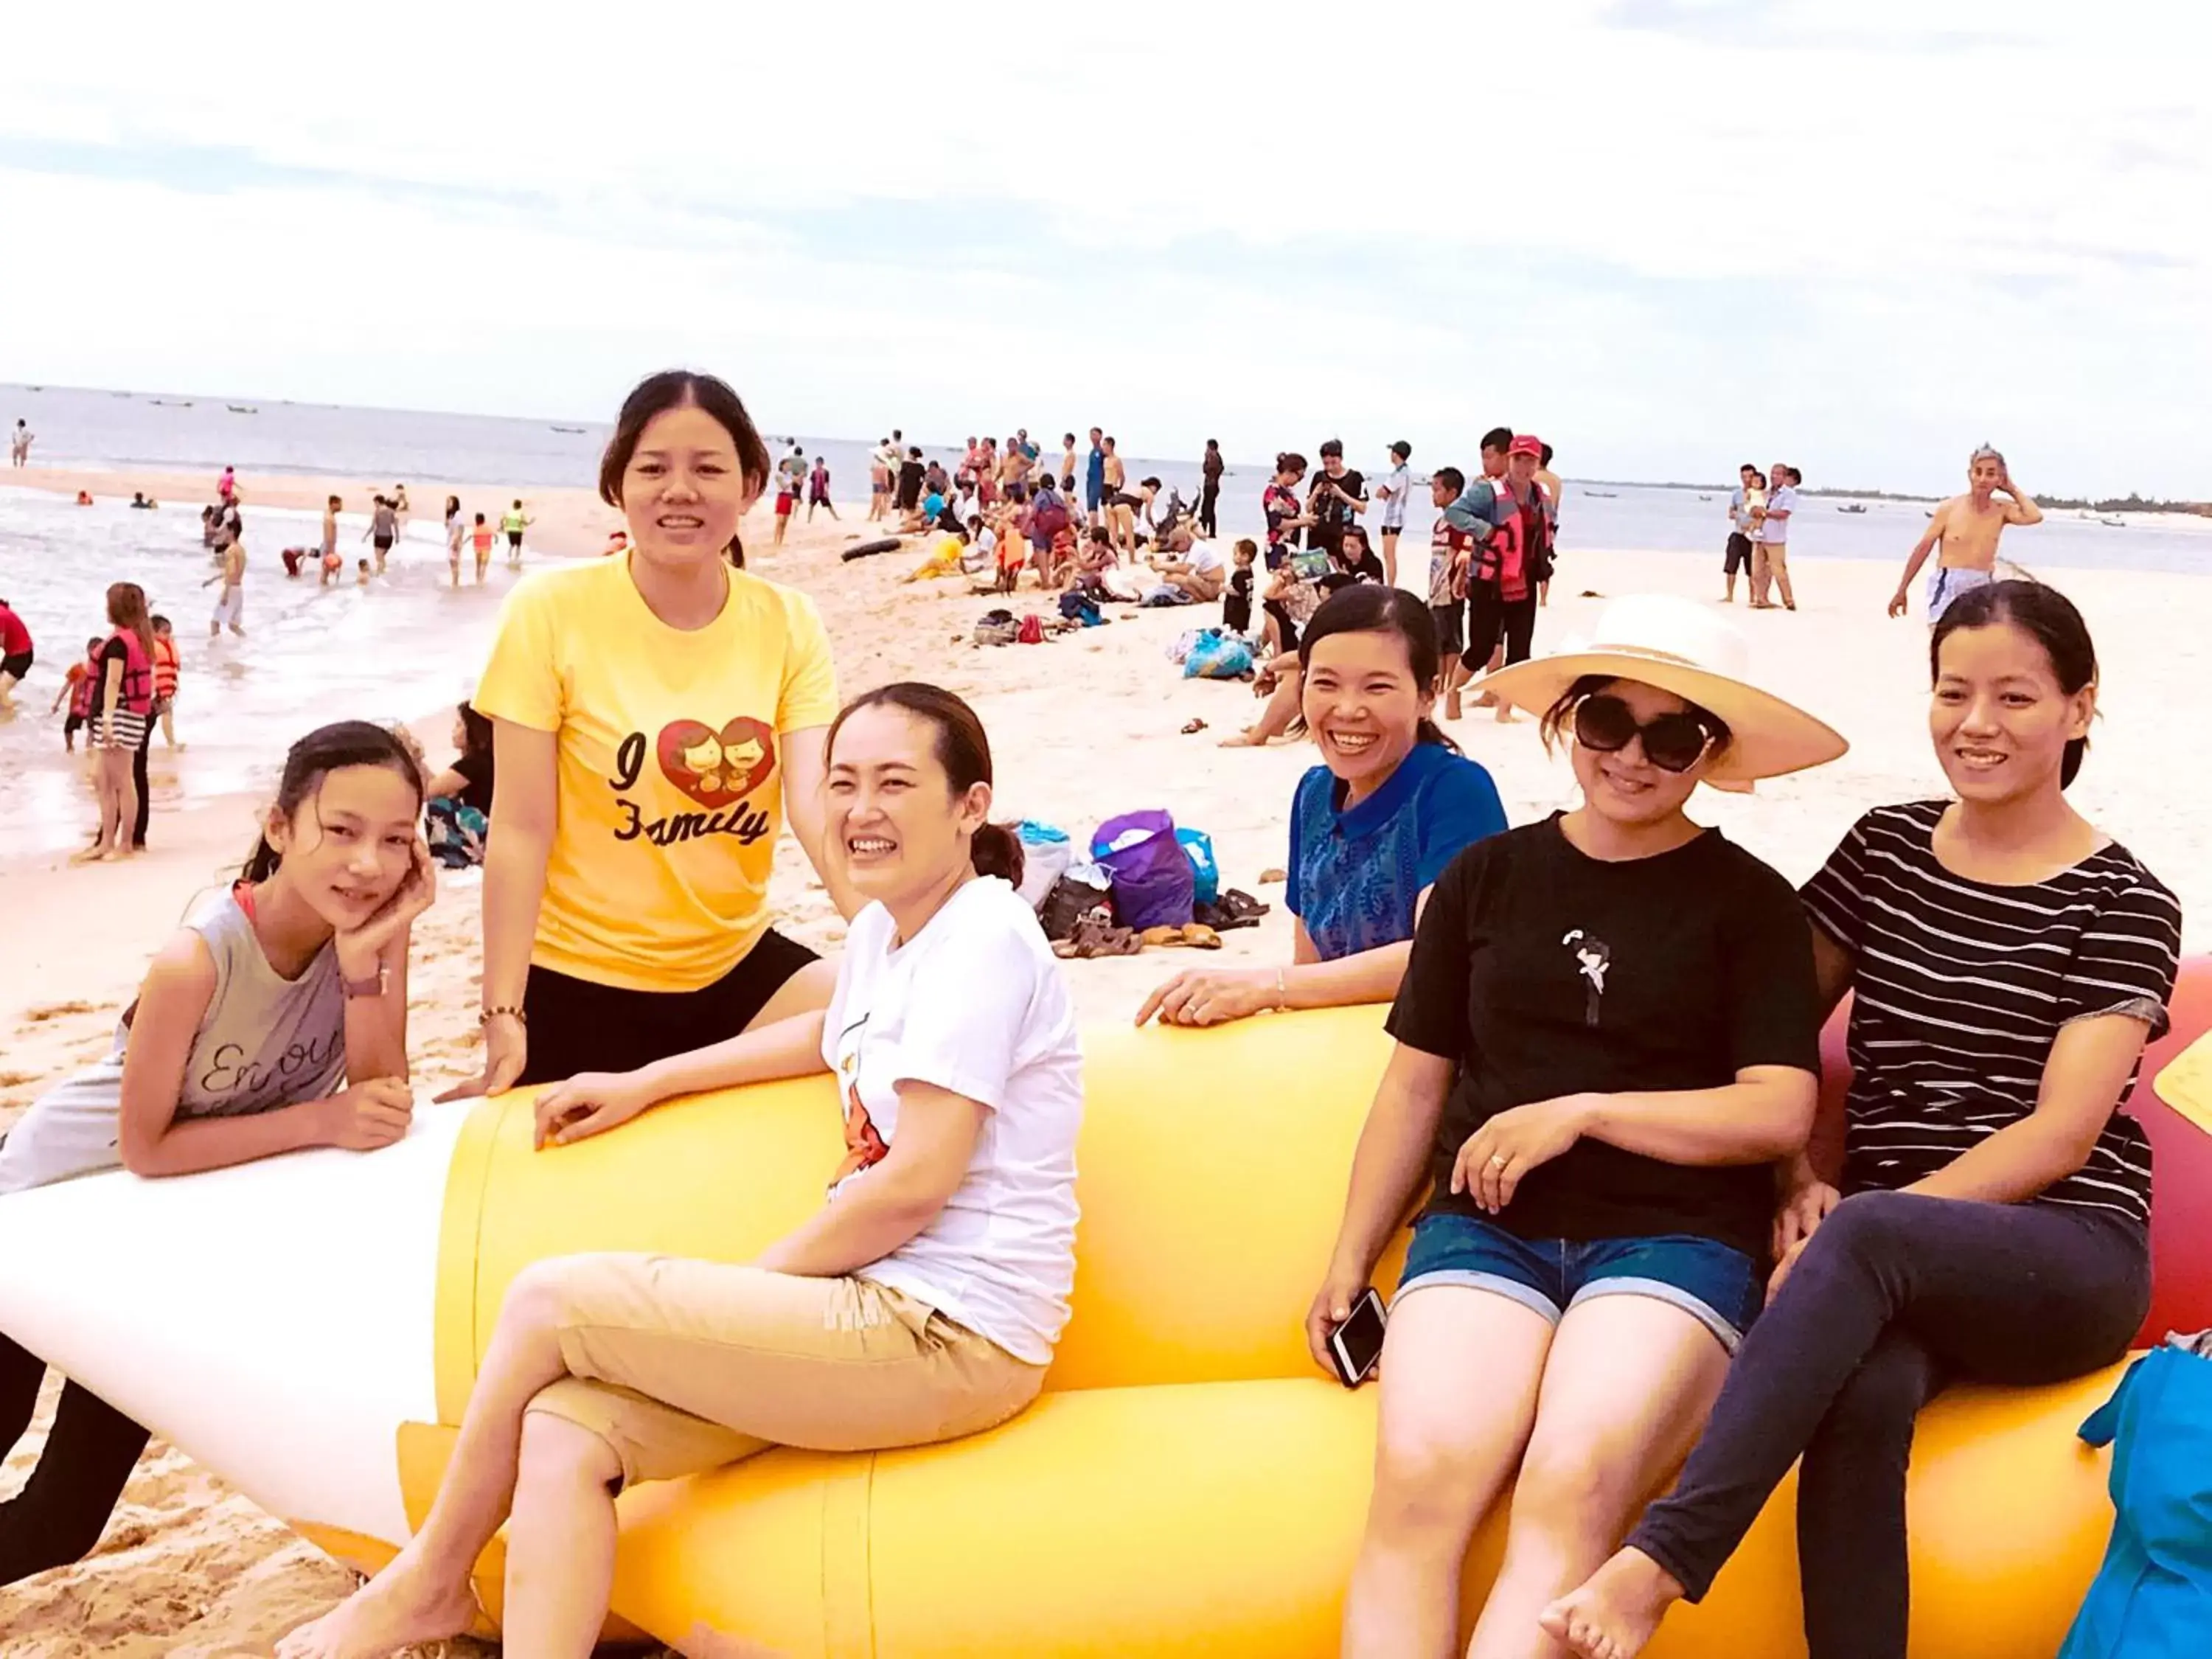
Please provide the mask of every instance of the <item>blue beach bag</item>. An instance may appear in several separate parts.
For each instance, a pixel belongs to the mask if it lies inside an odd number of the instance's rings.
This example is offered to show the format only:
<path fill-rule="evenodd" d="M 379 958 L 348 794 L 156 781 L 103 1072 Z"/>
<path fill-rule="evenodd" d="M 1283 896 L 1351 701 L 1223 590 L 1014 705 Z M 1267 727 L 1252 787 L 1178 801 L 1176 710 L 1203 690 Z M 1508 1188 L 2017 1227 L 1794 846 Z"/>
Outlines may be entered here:
<path fill-rule="evenodd" d="M 1218 896 L 1219 873 L 1212 844 L 1205 831 L 1179 827 L 1176 831 L 1176 838 L 1191 866 L 1194 878 L 1194 899 L 1197 905 L 1214 904 Z"/>
<path fill-rule="evenodd" d="M 2117 1515 L 2105 1559 L 2061 1650 L 2059 1659 L 2199 1659 L 2212 1650 L 2212 1360 L 2171 1344 L 2154 1350 L 2130 1370 L 2109 1401 L 2082 1424 L 2078 1435 L 2090 1445 L 2114 1445 L 2109 1485 Z"/>

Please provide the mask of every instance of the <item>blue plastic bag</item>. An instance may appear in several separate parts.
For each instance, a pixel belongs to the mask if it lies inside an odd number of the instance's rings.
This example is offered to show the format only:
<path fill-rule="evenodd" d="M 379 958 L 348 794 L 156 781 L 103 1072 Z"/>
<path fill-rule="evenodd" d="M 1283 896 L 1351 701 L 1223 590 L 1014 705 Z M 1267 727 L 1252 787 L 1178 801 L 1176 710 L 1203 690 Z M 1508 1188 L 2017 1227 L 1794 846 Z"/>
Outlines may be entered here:
<path fill-rule="evenodd" d="M 1255 671 L 1251 647 L 1240 636 L 1210 629 L 1200 636 L 1184 657 L 1184 677 L 1235 680 Z"/>
<path fill-rule="evenodd" d="M 1176 838 L 1193 868 L 1194 902 L 1198 904 L 1212 904 L 1217 900 L 1219 886 L 1219 872 L 1210 837 L 1203 831 L 1185 828 L 1177 828 Z"/>
<path fill-rule="evenodd" d="M 2117 1513 L 2104 1561 L 2060 1652 L 2059 1659 L 2201 1659 L 2212 1631 L 2212 1360 L 2168 1345 L 2154 1350 L 2129 1371 L 2110 1401 L 2081 1425 L 2080 1437 L 2092 1445 L 2115 1443 L 2108 1486 Z"/>

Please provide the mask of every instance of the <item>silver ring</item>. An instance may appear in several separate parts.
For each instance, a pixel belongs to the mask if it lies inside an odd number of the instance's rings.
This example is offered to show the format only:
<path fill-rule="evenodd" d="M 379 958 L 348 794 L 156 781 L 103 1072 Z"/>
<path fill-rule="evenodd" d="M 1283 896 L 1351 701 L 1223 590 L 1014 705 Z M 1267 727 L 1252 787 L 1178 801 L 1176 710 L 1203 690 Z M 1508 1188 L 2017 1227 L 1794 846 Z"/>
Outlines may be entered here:
<path fill-rule="evenodd" d="M 1503 1155 L 1495 1155 L 1491 1160 L 1492 1167 L 1503 1168 L 1507 1166 L 1510 1160 Z"/>

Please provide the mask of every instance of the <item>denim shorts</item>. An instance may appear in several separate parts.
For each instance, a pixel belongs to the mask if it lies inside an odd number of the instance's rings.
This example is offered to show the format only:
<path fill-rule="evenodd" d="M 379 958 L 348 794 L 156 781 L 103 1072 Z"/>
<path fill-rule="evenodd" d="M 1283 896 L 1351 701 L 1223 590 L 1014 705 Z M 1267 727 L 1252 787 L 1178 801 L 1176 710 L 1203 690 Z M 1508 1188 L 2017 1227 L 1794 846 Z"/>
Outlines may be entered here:
<path fill-rule="evenodd" d="M 1488 1291 L 1522 1304 L 1556 1324 L 1567 1309 L 1601 1296 L 1635 1294 L 1669 1303 L 1699 1320 L 1732 1355 L 1764 1303 L 1764 1285 L 1754 1263 L 1741 1252 L 1712 1239 L 1682 1234 L 1593 1240 L 1522 1239 L 1485 1218 L 1435 1211 L 1418 1221 L 1394 1303 L 1417 1290 L 1444 1285 Z"/>

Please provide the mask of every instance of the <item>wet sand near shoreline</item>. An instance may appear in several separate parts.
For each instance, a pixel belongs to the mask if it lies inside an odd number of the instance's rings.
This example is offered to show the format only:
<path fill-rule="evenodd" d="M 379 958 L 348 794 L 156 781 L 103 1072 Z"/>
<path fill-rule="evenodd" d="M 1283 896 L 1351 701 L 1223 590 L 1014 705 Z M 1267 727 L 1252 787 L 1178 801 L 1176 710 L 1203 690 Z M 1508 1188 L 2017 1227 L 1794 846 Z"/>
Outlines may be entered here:
<path fill-rule="evenodd" d="M 796 526 L 788 547 L 771 550 L 769 515 L 757 511 L 745 528 L 755 569 L 810 591 L 820 603 L 848 695 L 896 678 L 933 679 L 971 699 L 989 728 L 999 769 L 999 816 L 1045 818 L 1082 839 L 1107 815 L 1158 805 L 1213 836 L 1225 879 L 1276 907 L 1260 928 L 1231 933 L 1218 955 L 1164 951 L 1067 967 L 1085 1021 L 1127 1020 L 1148 988 L 1182 966 L 1272 963 L 1289 955 L 1290 922 L 1261 871 L 1283 866 L 1289 797 L 1312 751 L 1301 743 L 1224 753 L 1216 742 L 1257 712 L 1247 686 L 1182 680 L 1164 653 L 1179 633 L 1218 619 L 1214 605 L 1116 616 L 1111 625 L 1041 646 L 979 649 L 966 642 L 975 619 L 996 603 L 941 583 L 901 586 L 919 551 L 842 563 L 837 550 L 877 532 L 842 503 L 843 522 Z M 264 1654 L 280 1632 L 324 1610 L 351 1587 L 351 1577 L 178 1453 L 156 1443 L 134 1477 L 123 1510 L 93 1558 L 0 1594 L 0 1636 L 11 1659 Z M 1792 561 L 1802 611 L 1738 615 L 1761 678 L 1838 726 L 1855 744 L 1843 762 L 1735 797 L 1701 793 L 1692 811 L 1802 881 L 1869 805 L 1942 793 L 1926 731 L 1926 628 L 1881 615 L 1896 571 L 1863 561 Z M 102 1052 L 145 960 L 194 892 L 233 872 L 251 842 L 254 797 L 236 792 L 197 796 L 157 817 L 155 852 L 124 866 L 71 869 L 20 855 L 0 863 L 14 953 L 0 1003 L 0 1127 L 67 1071 Z M 2212 648 L 2202 623 L 2212 586 L 2195 575 L 2048 571 L 2084 608 L 2106 662 L 2102 716 L 2075 803 L 2147 861 L 2183 898 L 2190 949 L 2212 947 L 2212 781 L 2174 754 L 2171 710 L 2202 701 Z M 450 878 L 416 936 L 410 1047 L 420 1085 L 433 1091 L 474 1069 L 479 880 Z M 1589 630 L 1606 593 L 1663 590 L 1711 602 L 1720 590 L 1719 556 L 1570 550 L 1537 632 L 1539 651 Z M 1483 714 L 1449 728 L 1469 754 L 1492 769 L 1516 823 L 1571 804 L 1565 761 L 1544 756 L 1530 720 L 1503 726 Z M 771 891 L 784 927 L 817 946 L 835 946 L 843 931 L 803 858 L 786 838 Z M 432 614 L 462 680 L 484 624 L 456 608 Z M 580 489 L 561 532 L 587 553 L 604 544 L 605 513 Z M 13 1492 L 44 1432 L 45 1415 L 0 1475 L 0 1493 Z M 443 719 L 428 708 L 420 727 L 441 759 Z M 302 708 L 300 729 L 351 709 Z M 300 484 L 310 505 L 319 502 L 320 480 Z M 1025 589 L 1015 610 L 1048 608 Z"/>

